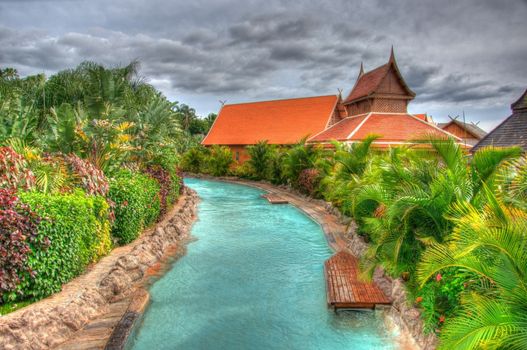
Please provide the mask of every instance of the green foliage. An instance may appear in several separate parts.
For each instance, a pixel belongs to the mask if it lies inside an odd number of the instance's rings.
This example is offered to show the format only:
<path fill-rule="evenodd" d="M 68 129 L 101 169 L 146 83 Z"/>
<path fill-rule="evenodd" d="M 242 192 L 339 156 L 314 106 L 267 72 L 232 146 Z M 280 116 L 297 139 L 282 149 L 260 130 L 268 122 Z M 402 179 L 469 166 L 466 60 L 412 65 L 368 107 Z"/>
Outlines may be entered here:
<path fill-rule="evenodd" d="M 60 289 L 61 285 L 84 270 L 85 266 L 107 253 L 111 245 L 109 217 L 115 216 L 113 232 L 120 244 L 134 239 L 144 227 L 158 219 L 162 197 L 163 210 L 177 199 L 182 181 L 177 175 L 179 154 L 202 141 L 198 135 L 194 137 L 180 128 L 180 112 L 186 108 L 170 101 L 137 76 L 138 62 L 133 62 L 124 67 L 108 68 L 92 62 L 84 62 L 75 68 L 62 71 L 47 79 L 43 74 L 21 78 L 15 69 L 0 69 L 0 178 L 0 187 L 25 191 L 39 191 L 23 193 L 23 198 L 44 220 L 39 225 L 38 241 L 48 236 L 52 244 L 47 252 L 38 248 L 37 241 L 31 242 L 32 254 L 28 262 L 37 274 L 35 280 L 30 279 L 31 269 L 17 287 L 17 291 L 9 294 L 10 298 L 40 298 Z M 200 133 L 207 132 L 216 115 L 201 119 L 193 113 L 193 128 L 199 125 Z M 13 223 L 20 226 L 29 217 L 27 213 Z M 121 169 L 148 172 L 151 177 Z M 114 175 L 110 194 L 107 177 Z M 108 203 L 116 207 L 109 210 Z"/>
<path fill-rule="evenodd" d="M 226 175 L 229 171 L 231 164 L 234 162 L 232 153 L 229 147 L 223 146 L 213 145 L 210 150 L 210 155 L 206 159 L 206 171 L 211 174 L 215 176 L 222 176 Z"/>
<path fill-rule="evenodd" d="M 28 256 L 31 252 L 30 243 L 34 245 L 38 234 L 37 227 L 40 222 L 40 218 L 25 204 L 20 202 L 19 198 L 15 194 L 15 189 L 10 189 L 0 188 L 0 299 L 7 299 L 14 293 L 24 274 L 27 274 L 30 278 L 34 273 L 27 263 Z M 38 245 L 38 248 L 45 249 L 47 245 Z"/>
<path fill-rule="evenodd" d="M 268 145 L 267 141 L 260 141 L 256 144 L 247 147 L 247 151 L 250 157 L 250 158 L 247 162 L 252 169 L 252 171 L 256 179 L 265 179 L 269 178 L 270 160 L 273 150 L 273 146 Z"/>
<path fill-rule="evenodd" d="M 136 173 L 126 170 L 122 170 L 114 174 L 110 181 L 109 197 L 114 203 L 115 219 L 112 229 L 112 235 L 117 239 L 119 244 L 126 244 L 136 239 L 144 228 L 155 222 L 159 215 L 160 211 L 160 199 L 159 194 L 160 188 L 156 180 L 146 175 Z"/>
<path fill-rule="evenodd" d="M 242 178 L 244 178 L 253 180 L 260 179 L 255 175 L 253 167 L 248 163 L 250 162 L 244 162 L 244 163 L 235 167 L 232 172 L 232 175 Z"/>
<path fill-rule="evenodd" d="M 35 241 L 31 245 L 32 251 L 28 259 L 28 265 L 35 273 L 33 280 L 28 276 L 18 287 L 18 295 L 24 298 L 39 299 L 61 290 L 62 285 L 83 272 L 88 264 L 96 261 L 101 257 L 108 253 L 111 248 L 109 213 L 109 207 L 104 198 L 97 196 L 86 196 L 81 190 L 71 194 L 47 194 L 35 192 L 26 192 L 20 193 L 21 201 L 29 205 L 42 219 L 38 227 L 38 235 Z M 50 243 L 46 249 L 39 249 L 40 245 Z"/>
<path fill-rule="evenodd" d="M 134 61 L 125 67 L 110 68 L 91 62 L 84 62 L 76 68 L 62 71 L 52 76 L 47 81 L 43 75 L 19 78 L 16 71 L 7 69 L 0 78 L 0 142 L 4 143 L 12 139 L 22 140 L 32 146 L 37 146 L 46 152 L 74 153 L 78 156 L 87 160 L 108 175 L 124 166 L 140 169 L 144 164 L 159 163 L 159 159 L 185 150 L 189 145 L 199 141 L 181 130 L 179 122 L 179 106 L 169 101 L 152 87 L 141 80 L 137 75 L 138 63 Z M 194 115 L 192 116 L 203 122 L 206 129 L 214 119 L 213 115 L 203 120 Z"/>
<path fill-rule="evenodd" d="M 417 295 L 416 299 L 422 308 L 422 314 L 425 325 L 425 331 L 436 331 L 440 329 L 445 321 L 450 319 L 458 309 L 460 302 L 460 295 L 463 291 L 470 274 L 459 272 L 455 269 L 450 268 L 430 279 L 420 290 L 416 291 Z"/>
<path fill-rule="evenodd" d="M 173 204 L 178 197 L 179 193 L 180 185 L 180 180 L 175 171 L 170 172 L 164 169 L 160 166 L 153 166 L 146 169 L 145 172 L 147 174 L 154 179 L 155 179 L 160 187 L 159 195 L 160 199 L 160 215 L 164 215 L 166 212 L 168 207 Z"/>
<path fill-rule="evenodd" d="M 324 173 L 320 182 L 320 191 L 324 196 L 324 198 L 340 208 L 343 213 L 347 215 L 351 215 L 352 201 L 351 193 L 354 182 L 359 182 L 359 177 L 363 174 L 371 159 L 370 149 L 372 144 L 379 136 L 371 135 L 361 141 L 349 145 L 337 142 L 333 142 L 334 152 L 330 157 L 323 158 L 320 162 L 320 167 L 323 169 Z"/>
<path fill-rule="evenodd" d="M 284 173 L 284 169 L 283 165 L 286 154 L 285 150 L 281 148 L 273 148 L 270 153 L 269 162 L 269 181 L 275 184 L 283 184 L 287 181 L 286 177 Z"/>
<path fill-rule="evenodd" d="M 210 113 L 206 118 L 200 118 L 196 113 L 194 109 L 185 104 L 181 104 L 174 107 L 178 119 L 180 124 L 185 132 L 191 135 L 206 135 L 212 126 L 217 116 L 215 113 Z"/>
<path fill-rule="evenodd" d="M 200 145 L 191 148 L 185 152 L 182 156 L 180 166 L 182 170 L 187 171 L 193 173 L 200 173 L 205 172 L 206 164 L 207 159 L 209 155 L 209 150 L 204 147 Z"/>
<path fill-rule="evenodd" d="M 302 141 L 287 151 L 283 161 L 283 173 L 285 177 L 293 186 L 298 187 L 299 176 L 303 170 L 315 168 L 315 166 L 321 154 L 321 150 L 315 145 L 306 143 L 304 139 Z"/>
<path fill-rule="evenodd" d="M 461 294 L 461 306 L 452 319 L 447 321 L 441 332 L 441 341 L 440 348 L 445 349 L 449 348 L 464 349 L 492 348 L 523 349 L 527 341 L 527 248 L 527 241 L 524 236 L 527 231 L 527 212 L 519 208 L 507 206 L 485 185 L 483 187 L 486 203 L 483 208 L 479 208 L 470 203 L 460 203 L 454 206 L 451 215 L 452 220 L 456 223 L 452 233 L 443 244 L 433 244 L 425 253 L 419 265 L 418 271 L 420 283 L 425 283 L 434 275 L 452 267 L 469 272 L 476 277 L 469 280 L 466 290 Z"/>

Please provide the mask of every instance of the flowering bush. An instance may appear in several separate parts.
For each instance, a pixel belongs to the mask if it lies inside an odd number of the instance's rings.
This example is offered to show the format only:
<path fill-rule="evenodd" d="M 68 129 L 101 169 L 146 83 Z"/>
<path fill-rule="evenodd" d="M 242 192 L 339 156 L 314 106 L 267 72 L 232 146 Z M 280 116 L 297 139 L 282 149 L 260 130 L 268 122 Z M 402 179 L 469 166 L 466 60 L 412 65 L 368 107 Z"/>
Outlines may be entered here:
<path fill-rule="evenodd" d="M 159 193 L 161 204 L 160 215 L 164 215 L 166 213 L 167 207 L 174 203 L 178 196 L 179 192 L 179 181 L 178 176 L 174 173 L 173 175 L 168 171 L 164 169 L 159 165 L 155 165 L 144 170 L 146 171 L 144 172 L 157 181 L 160 187 L 160 191 Z"/>
<path fill-rule="evenodd" d="M 419 292 L 419 296 L 416 297 L 415 302 L 421 306 L 423 311 L 423 318 L 425 322 L 425 327 L 427 331 L 439 331 L 444 322 L 456 309 L 460 302 L 460 295 L 464 288 L 464 282 L 467 276 L 459 274 L 455 269 L 446 270 L 443 274 L 437 273 Z"/>
<path fill-rule="evenodd" d="M 69 165 L 72 171 L 74 179 L 78 181 L 81 187 L 90 195 L 98 195 L 107 196 L 109 189 L 109 184 L 103 172 L 97 168 L 91 163 L 78 157 L 76 154 L 72 154 L 64 157 L 66 161 Z"/>
<path fill-rule="evenodd" d="M 31 188 L 35 185 L 35 179 L 31 171 L 28 169 L 26 160 L 22 156 L 17 153 L 10 147 L 0 147 L 0 188 L 26 189 Z"/>
<path fill-rule="evenodd" d="M 0 298 L 5 299 L 13 299 L 14 295 L 7 293 L 15 291 L 23 276 L 23 275 L 34 276 L 34 271 L 27 264 L 28 256 L 31 252 L 31 245 L 39 246 L 36 241 L 38 224 L 40 223 L 40 218 L 26 205 L 20 202 L 13 189 L 0 189 Z M 44 247 L 50 244 L 46 236 L 42 241 Z"/>
<path fill-rule="evenodd" d="M 313 168 L 309 169 L 305 169 L 301 171 L 298 180 L 298 185 L 301 190 L 310 195 L 314 194 L 317 188 L 320 181 L 320 174 L 318 170 Z"/>

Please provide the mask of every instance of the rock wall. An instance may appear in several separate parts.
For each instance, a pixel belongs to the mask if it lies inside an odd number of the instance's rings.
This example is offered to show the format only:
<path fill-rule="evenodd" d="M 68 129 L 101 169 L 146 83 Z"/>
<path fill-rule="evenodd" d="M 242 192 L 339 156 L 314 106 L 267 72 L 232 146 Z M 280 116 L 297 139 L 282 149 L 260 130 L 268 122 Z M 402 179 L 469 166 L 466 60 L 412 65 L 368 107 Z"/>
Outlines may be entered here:
<path fill-rule="evenodd" d="M 144 277 L 147 270 L 161 259 L 168 248 L 175 245 L 180 240 L 189 235 L 190 229 L 196 217 L 198 198 L 194 191 L 186 188 L 177 204 L 153 230 L 148 230 L 137 240 L 128 246 L 116 249 L 107 257 L 97 264 L 93 270 L 66 285 L 62 292 L 10 314 L 0 317 L 0 349 L 44 349 L 53 348 L 65 341 L 92 319 L 106 312 L 110 303 L 122 296 L 132 292 Z"/>
<path fill-rule="evenodd" d="M 390 320 L 400 330 L 405 342 L 409 340 L 422 349 L 427 350 L 436 348 L 438 339 L 434 334 L 425 334 L 423 321 L 421 319 L 421 315 L 420 310 L 413 306 L 407 295 L 403 280 L 400 278 L 394 279 L 386 275 L 383 269 L 379 267 L 374 271 L 373 280 L 383 291 L 387 295 L 391 297 L 392 301 L 392 306 L 386 309 L 386 314 Z M 368 248 L 368 243 L 365 242 L 363 237 L 356 233 L 357 225 L 351 220 L 346 235 L 347 247 L 356 257 L 362 257 Z"/>

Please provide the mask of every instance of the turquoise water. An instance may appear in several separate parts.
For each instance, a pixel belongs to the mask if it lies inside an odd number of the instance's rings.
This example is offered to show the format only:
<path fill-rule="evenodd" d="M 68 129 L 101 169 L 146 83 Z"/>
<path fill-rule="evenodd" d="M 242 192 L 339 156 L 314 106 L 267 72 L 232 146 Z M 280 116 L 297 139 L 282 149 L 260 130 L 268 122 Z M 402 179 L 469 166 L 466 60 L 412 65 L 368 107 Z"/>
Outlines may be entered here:
<path fill-rule="evenodd" d="M 384 327 L 381 317 L 373 312 L 340 312 L 336 314 L 326 308 L 325 284 L 323 274 L 323 263 L 332 253 L 319 226 L 295 207 L 288 205 L 271 205 L 261 198 L 262 191 L 245 186 L 193 179 L 188 179 L 184 182 L 201 196 L 197 221 L 191 232 L 198 240 L 189 244 L 187 254 L 175 263 L 172 269 L 153 285 L 150 291 L 152 300 L 133 344 L 133 349 L 374 349 L 394 349 L 393 340 Z"/>

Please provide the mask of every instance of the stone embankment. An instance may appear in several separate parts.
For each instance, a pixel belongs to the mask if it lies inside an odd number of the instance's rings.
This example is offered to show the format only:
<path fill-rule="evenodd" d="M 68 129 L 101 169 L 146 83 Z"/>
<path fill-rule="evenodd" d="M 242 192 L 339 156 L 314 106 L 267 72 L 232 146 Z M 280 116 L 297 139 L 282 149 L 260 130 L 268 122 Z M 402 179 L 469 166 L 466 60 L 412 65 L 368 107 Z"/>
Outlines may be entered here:
<path fill-rule="evenodd" d="M 421 313 L 419 309 L 414 306 L 412 301 L 408 297 L 404 282 L 401 278 L 394 279 L 385 274 L 384 270 L 378 267 L 375 271 L 373 276 L 373 280 L 383 291 L 386 295 L 391 297 L 392 301 L 391 307 L 385 308 L 387 319 L 396 326 L 400 331 L 401 336 L 404 343 L 415 343 L 420 349 L 427 350 L 431 350 L 436 348 L 438 339 L 436 335 L 431 333 L 427 335 L 424 331 L 424 324 L 421 318 Z M 357 228 L 355 222 L 350 221 L 344 237 L 346 244 L 348 250 L 358 257 L 362 257 L 366 253 L 368 246 L 363 237 L 357 234 Z M 341 217 L 337 210 L 333 208 L 331 204 L 326 204 L 329 211 Z M 350 218 L 342 218 L 347 222 Z"/>
<path fill-rule="evenodd" d="M 114 249 L 111 254 L 90 268 L 88 272 L 65 285 L 61 292 L 10 314 L 0 317 L 0 349 L 29 349 L 72 348 L 63 344 L 79 344 L 74 348 L 80 348 L 81 339 L 76 337 L 89 323 L 108 315 L 112 316 L 117 322 L 109 323 L 100 329 L 101 339 L 93 339 L 93 348 L 97 348 L 97 341 L 104 346 L 117 323 L 132 309 L 144 308 L 148 294 L 142 289 L 153 270 L 159 269 L 159 262 L 167 259 L 167 255 L 174 253 L 181 241 L 189 235 L 190 229 L 196 217 L 198 198 L 194 191 L 186 187 L 178 202 L 162 221 L 144 232 L 141 237 L 129 245 Z"/>

